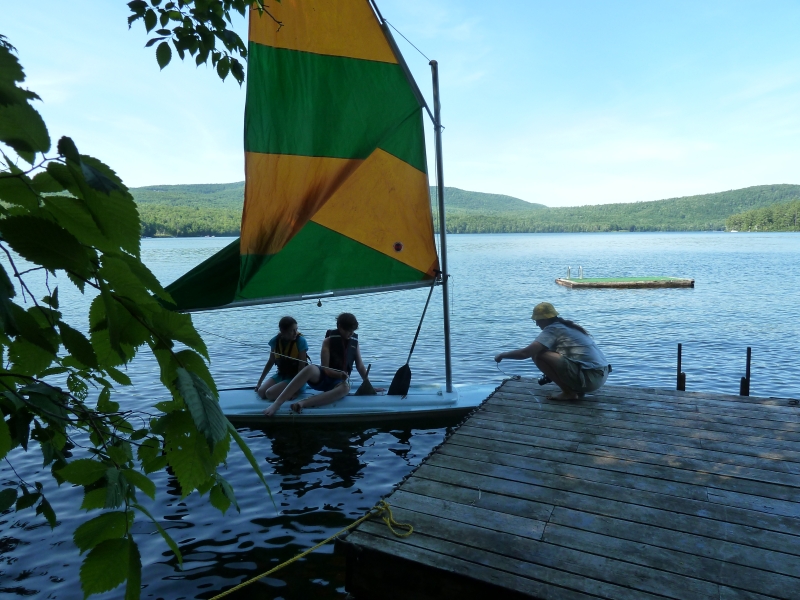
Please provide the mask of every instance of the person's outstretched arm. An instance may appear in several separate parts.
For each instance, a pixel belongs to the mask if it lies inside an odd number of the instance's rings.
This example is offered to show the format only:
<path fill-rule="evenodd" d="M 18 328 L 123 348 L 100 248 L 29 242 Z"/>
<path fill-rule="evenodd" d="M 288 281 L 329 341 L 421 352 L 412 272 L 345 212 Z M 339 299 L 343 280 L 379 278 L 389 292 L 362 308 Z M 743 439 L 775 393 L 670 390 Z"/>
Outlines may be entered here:
<path fill-rule="evenodd" d="M 256 390 L 260 387 L 263 381 L 267 374 L 274 365 L 276 361 L 275 356 L 273 352 L 271 352 L 268 361 L 265 366 L 260 377 L 256 386 Z"/>
<path fill-rule="evenodd" d="M 363 362 L 362 357 L 360 351 L 360 346 L 356 346 L 355 365 L 358 372 L 361 376 L 363 381 L 367 381 L 368 379 L 367 370 Z"/>
<path fill-rule="evenodd" d="M 498 363 L 505 359 L 519 360 L 530 359 L 534 359 L 542 352 L 548 350 L 545 346 L 538 342 L 534 341 L 528 346 L 524 348 L 500 353 L 495 356 L 495 361 Z"/>

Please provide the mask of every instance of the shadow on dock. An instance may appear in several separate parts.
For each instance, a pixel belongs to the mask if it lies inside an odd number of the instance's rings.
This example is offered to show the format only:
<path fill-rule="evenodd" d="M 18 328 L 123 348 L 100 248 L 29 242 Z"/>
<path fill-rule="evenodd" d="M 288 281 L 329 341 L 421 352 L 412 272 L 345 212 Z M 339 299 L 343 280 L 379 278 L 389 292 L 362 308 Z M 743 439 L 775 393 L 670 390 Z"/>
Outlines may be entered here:
<path fill-rule="evenodd" d="M 347 591 L 357 598 L 471 599 L 494 594 L 501 598 L 592 599 L 725 599 L 800 598 L 800 408 L 787 400 L 608 386 L 578 402 L 551 402 L 533 380 L 507 381 L 387 499 L 398 521 L 412 524 L 415 532 L 405 540 L 394 536 L 381 521 L 366 521 L 336 546 L 347 560 Z"/>

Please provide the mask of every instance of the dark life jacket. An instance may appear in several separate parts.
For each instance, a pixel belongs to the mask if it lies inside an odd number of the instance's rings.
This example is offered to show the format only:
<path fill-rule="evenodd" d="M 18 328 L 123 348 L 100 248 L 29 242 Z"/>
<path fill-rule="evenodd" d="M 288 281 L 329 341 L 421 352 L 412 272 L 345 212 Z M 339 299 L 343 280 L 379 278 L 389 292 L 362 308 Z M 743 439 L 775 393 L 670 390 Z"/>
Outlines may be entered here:
<path fill-rule="evenodd" d="M 278 335 L 274 352 L 278 354 L 292 357 L 292 359 L 281 356 L 276 356 L 276 362 L 278 374 L 282 377 L 286 377 L 293 378 L 306 363 L 299 360 L 300 354 L 297 345 L 297 340 L 285 341 Z M 303 335 L 298 333 L 298 338 Z"/>
<path fill-rule="evenodd" d="M 339 333 L 338 329 L 327 330 L 325 337 L 329 339 L 329 350 L 330 358 L 328 366 L 333 369 L 344 371 L 350 376 L 355 359 L 358 345 L 358 336 L 354 332 L 349 340 L 345 340 Z"/>

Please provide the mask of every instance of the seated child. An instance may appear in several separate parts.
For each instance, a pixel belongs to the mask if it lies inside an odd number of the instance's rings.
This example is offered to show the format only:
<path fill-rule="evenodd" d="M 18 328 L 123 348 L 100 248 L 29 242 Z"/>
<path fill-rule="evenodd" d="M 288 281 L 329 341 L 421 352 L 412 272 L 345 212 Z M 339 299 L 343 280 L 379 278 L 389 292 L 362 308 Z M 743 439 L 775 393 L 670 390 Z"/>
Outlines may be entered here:
<path fill-rule="evenodd" d="M 305 408 L 325 405 L 340 399 L 349 393 L 350 387 L 349 377 L 354 364 L 365 383 L 368 379 L 358 344 L 358 336 L 354 333 L 358 326 L 356 318 L 352 313 L 341 313 L 337 319 L 337 329 L 328 331 L 321 347 L 321 366 L 311 364 L 302 368 L 297 375 L 283 390 L 272 405 L 263 412 L 267 416 L 272 416 L 286 400 L 293 398 L 307 382 L 312 389 L 322 392 L 291 405 L 293 412 L 300 413 Z"/>
<path fill-rule="evenodd" d="M 300 332 L 299 334 L 296 320 L 290 316 L 285 316 L 279 320 L 279 334 L 273 337 L 269 342 L 271 353 L 256 387 L 257 394 L 263 399 L 275 400 L 289 383 L 300 371 L 307 362 L 308 343 Z M 275 363 L 277 366 L 277 372 L 265 380 L 265 377 Z"/>

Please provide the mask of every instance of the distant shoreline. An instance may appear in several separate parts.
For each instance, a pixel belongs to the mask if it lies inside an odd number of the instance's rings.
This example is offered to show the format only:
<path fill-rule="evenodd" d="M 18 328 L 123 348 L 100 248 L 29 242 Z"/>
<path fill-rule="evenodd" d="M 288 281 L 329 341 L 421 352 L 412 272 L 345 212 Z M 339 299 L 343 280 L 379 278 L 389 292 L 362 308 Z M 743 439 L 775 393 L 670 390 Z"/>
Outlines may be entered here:
<path fill-rule="evenodd" d="M 710 194 L 643 202 L 567 207 L 549 207 L 502 195 L 467 191 L 454 188 L 445 188 L 445 202 L 448 233 L 584 233 L 607 232 L 675 232 L 745 230 L 751 227 L 761 230 L 799 230 L 796 206 L 800 206 L 800 185 L 779 184 L 752 187 Z M 141 216 L 143 235 L 149 237 L 237 236 L 240 229 L 244 190 L 243 182 L 231 184 L 164 186 L 131 189 Z M 435 202 L 432 206 L 435 228 L 437 223 Z"/>

